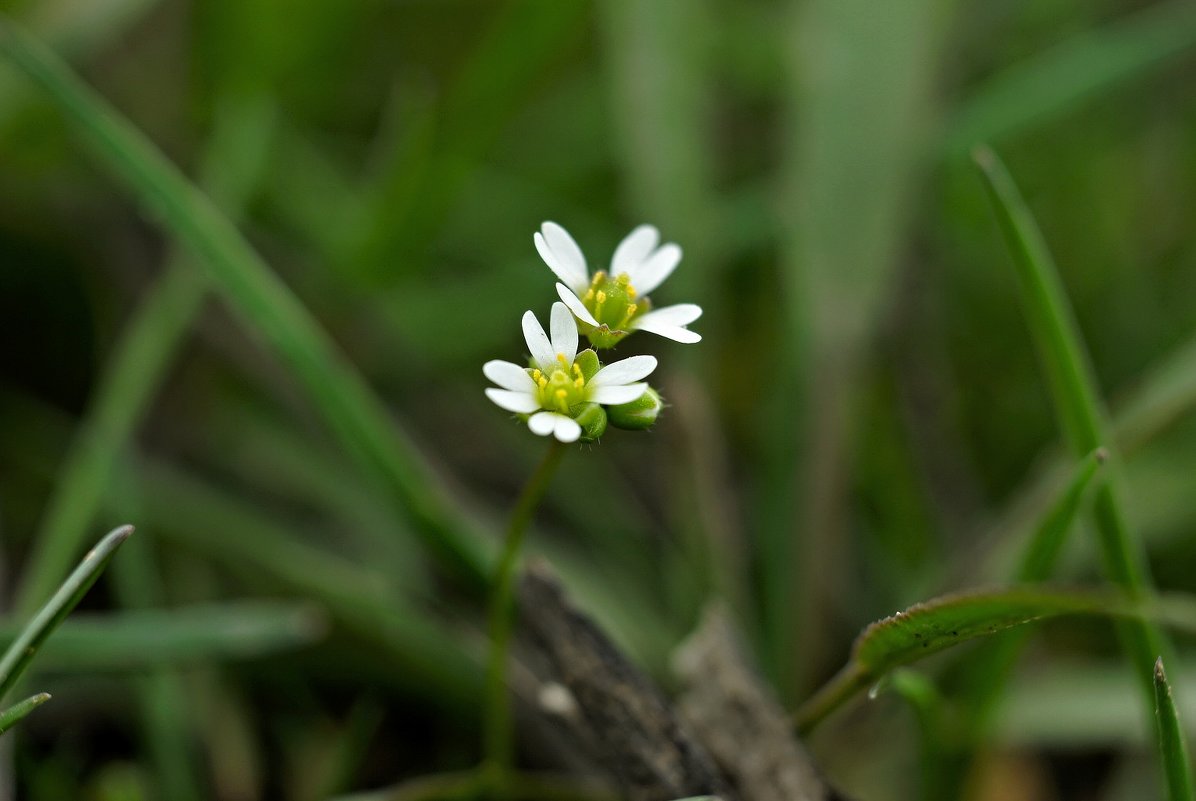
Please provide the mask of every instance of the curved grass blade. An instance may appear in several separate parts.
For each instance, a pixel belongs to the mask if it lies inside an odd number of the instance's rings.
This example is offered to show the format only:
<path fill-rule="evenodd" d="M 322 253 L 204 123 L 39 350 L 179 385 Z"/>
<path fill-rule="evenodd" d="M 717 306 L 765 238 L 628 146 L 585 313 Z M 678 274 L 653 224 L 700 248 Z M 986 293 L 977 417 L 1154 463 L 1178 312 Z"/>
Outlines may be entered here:
<path fill-rule="evenodd" d="M 229 221 L 134 127 L 84 83 L 55 54 L 0 15 L 0 52 L 42 87 L 91 145 L 114 174 L 128 185 L 140 202 L 197 256 L 215 286 L 251 328 L 260 334 L 281 355 L 333 432 L 365 473 L 379 477 L 393 490 L 403 509 L 425 536 L 425 545 L 446 565 L 478 587 L 488 586 L 492 545 L 480 535 L 473 520 L 461 513 L 415 448 L 396 427 L 386 408 L 290 289 L 269 268 Z"/>
<path fill-rule="evenodd" d="M 0 735 L 6 732 L 40 706 L 51 698 L 51 694 L 43 692 L 25 699 L 0 713 Z"/>
<path fill-rule="evenodd" d="M 109 533 L 87 554 L 79 565 L 9 647 L 0 660 L 0 700 L 8 693 L 32 660 L 45 640 L 61 623 L 82 598 L 101 573 L 117 550 L 134 531 L 133 527 L 127 525 L 118 528 Z"/>
<path fill-rule="evenodd" d="M 1084 614 L 1136 619 L 1157 618 L 1182 626 L 1192 626 L 1193 612 L 1190 600 L 1142 602 L 1116 596 L 1025 587 L 999 591 L 946 595 L 911 607 L 868 626 L 855 641 L 849 662 L 798 710 L 796 718 L 799 729 L 805 733 L 858 692 L 872 684 L 897 667 L 913 663 L 972 639 L 988 636 L 1036 621 L 1067 615 Z"/>
<path fill-rule="evenodd" d="M 1162 657 L 1158 657 L 1154 666 L 1154 685 L 1156 701 L 1156 716 L 1158 737 L 1169 801 L 1193 801 L 1194 793 L 1191 767 L 1183 733 L 1173 699 L 1170 685 L 1165 675 Z"/>
<path fill-rule="evenodd" d="M 1073 454 L 1079 457 L 1111 442 L 1108 425 L 1080 333 L 1057 270 L 1044 239 L 1008 171 L 992 149 L 980 147 L 973 154 L 1012 256 L 1028 323 L 1050 385 L 1059 420 Z M 1131 535 L 1125 513 L 1114 491 L 1116 474 L 1098 488 L 1094 498 L 1094 513 L 1099 546 L 1107 575 L 1131 597 L 1142 597 L 1151 587 L 1141 541 Z M 1165 634 L 1146 621 L 1127 621 L 1119 630 L 1130 661 L 1138 673 L 1148 709 L 1154 706 L 1152 666 L 1156 656 L 1173 652 Z"/>

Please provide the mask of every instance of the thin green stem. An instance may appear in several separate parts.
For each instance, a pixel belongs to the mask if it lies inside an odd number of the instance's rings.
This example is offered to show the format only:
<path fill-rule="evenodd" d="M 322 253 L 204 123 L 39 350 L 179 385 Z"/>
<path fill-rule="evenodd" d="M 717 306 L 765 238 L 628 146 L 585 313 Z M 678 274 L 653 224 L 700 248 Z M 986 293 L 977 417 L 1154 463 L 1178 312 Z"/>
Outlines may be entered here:
<path fill-rule="evenodd" d="M 525 485 L 512 512 L 505 534 L 505 540 L 492 587 L 490 606 L 490 628 L 491 648 L 485 688 L 484 749 L 487 770 L 495 781 L 494 787 L 500 787 L 502 778 L 508 772 L 513 760 L 512 716 L 507 686 L 507 660 L 514 624 L 514 589 L 520 550 L 527 528 L 565 451 L 563 444 L 554 439 L 539 465 Z"/>

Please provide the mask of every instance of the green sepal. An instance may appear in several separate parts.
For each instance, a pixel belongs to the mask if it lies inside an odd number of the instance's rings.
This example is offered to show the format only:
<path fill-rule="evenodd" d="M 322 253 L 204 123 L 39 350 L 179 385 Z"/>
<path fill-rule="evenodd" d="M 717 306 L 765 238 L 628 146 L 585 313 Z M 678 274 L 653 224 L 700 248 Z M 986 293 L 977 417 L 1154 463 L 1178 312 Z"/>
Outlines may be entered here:
<path fill-rule="evenodd" d="M 657 391 L 650 387 L 639 398 L 628 403 L 612 406 L 608 408 L 609 423 L 617 427 L 628 430 L 644 430 L 650 428 L 656 421 L 664 406 L 662 399 Z"/>
<path fill-rule="evenodd" d="M 599 327 L 587 326 L 587 330 L 584 332 L 593 347 L 599 349 L 608 349 L 613 347 L 631 332 L 620 330 L 612 330 L 605 323 Z"/>
<path fill-rule="evenodd" d="M 574 364 L 580 368 L 582 376 L 586 382 L 590 381 L 601 367 L 599 359 L 596 352 L 592 349 L 587 349 L 578 353 L 575 359 Z"/>
<path fill-rule="evenodd" d="M 592 442 L 598 440 L 606 430 L 608 420 L 607 413 L 601 405 L 593 403 L 584 403 L 571 408 L 570 413 L 583 430 L 579 441 L 586 442 Z"/>

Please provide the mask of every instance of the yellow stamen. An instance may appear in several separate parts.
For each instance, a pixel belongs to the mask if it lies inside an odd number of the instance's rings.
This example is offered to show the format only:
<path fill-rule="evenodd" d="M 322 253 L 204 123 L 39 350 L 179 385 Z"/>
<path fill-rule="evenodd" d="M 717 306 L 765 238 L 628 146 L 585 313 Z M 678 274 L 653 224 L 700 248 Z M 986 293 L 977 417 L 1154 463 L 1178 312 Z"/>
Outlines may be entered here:
<path fill-rule="evenodd" d="M 575 387 L 580 389 L 580 388 L 584 387 L 585 383 L 584 378 L 580 377 L 575 379 L 574 384 Z"/>
<path fill-rule="evenodd" d="M 599 307 L 605 303 L 607 296 L 604 291 L 599 290 L 596 295 L 596 300 Z"/>
<path fill-rule="evenodd" d="M 583 297 L 583 301 L 586 302 L 592 301 L 594 297 L 594 288 L 588 289 Z"/>
<path fill-rule="evenodd" d="M 548 379 L 542 375 L 537 379 L 538 386 L 542 389 L 546 387 L 548 383 Z"/>
<path fill-rule="evenodd" d="M 622 272 L 617 276 L 616 281 L 619 284 L 625 287 L 630 284 L 630 277 L 628 273 Z"/>
<path fill-rule="evenodd" d="M 543 375 L 542 371 L 538 368 L 533 370 L 532 376 L 533 380 L 538 382 Z"/>
<path fill-rule="evenodd" d="M 565 389 L 558 389 L 554 392 L 557 407 L 564 413 L 568 413 L 567 392 Z"/>
<path fill-rule="evenodd" d="M 634 299 L 637 294 L 637 290 L 632 285 L 628 284 L 626 287 L 626 293 L 629 299 Z"/>
<path fill-rule="evenodd" d="M 556 353 L 556 359 L 563 364 L 567 364 L 565 355 L 562 353 Z"/>

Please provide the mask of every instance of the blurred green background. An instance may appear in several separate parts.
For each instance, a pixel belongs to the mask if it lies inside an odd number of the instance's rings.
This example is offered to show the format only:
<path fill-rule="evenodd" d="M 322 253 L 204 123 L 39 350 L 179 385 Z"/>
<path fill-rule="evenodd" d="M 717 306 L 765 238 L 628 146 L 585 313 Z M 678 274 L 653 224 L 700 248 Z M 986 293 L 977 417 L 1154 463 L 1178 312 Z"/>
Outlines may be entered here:
<path fill-rule="evenodd" d="M 518 317 L 529 307 L 543 317 L 556 296 L 530 237 L 544 219 L 564 224 L 599 268 L 631 227 L 649 221 L 686 251 L 681 267 L 653 300 L 703 304 L 700 345 L 630 339 L 616 355 L 652 351 L 670 409 L 649 437 L 617 432 L 568 456 L 540 515 L 531 548 L 558 562 L 572 590 L 639 662 L 668 684 L 667 656 L 715 594 L 737 609 L 761 667 L 791 708 L 844 661 L 851 639 L 865 623 L 939 592 L 1008 580 L 1008 559 L 1067 474 L 1058 427 L 1021 310 L 1008 254 L 968 154 L 982 140 L 1003 154 L 1053 249 L 1125 453 L 1126 503 L 1160 589 L 1196 592 L 1196 420 L 1196 6 L 1186 0 L 1003 0 L 981 4 L 930 0 L 411 2 L 299 0 L 6 0 L 2 6 L 57 53 L 216 201 L 381 398 L 398 431 L 382 469 L 334 384 L 324 387 L 281 345 L 275 320 L 236 303 L 107 170 L 45 95 L 0 62 L 0 518 L 8 608 L 27 613 L 38 581 L 52 583 L 107 526 L 132 521 L 140 530 L 86 603 L 94 611 L 271 601 L 291 604 L 231 646 L 173 653 L 153 643 L 171 624 L 133 618 L 123 664 L 77 647 L 40 666 L 54 700 L 9 737 L 8 797 L 31 799 L 319 799 L 472 764 L 478 754 L 485 562 L 505 512 L 545 446 L 483 397 L 482 361 L 522 354 Z M 1063 621 L 1038 629 L 989 735 L 945 798 L 1124 799 L 1155 796 L 1157 771 L 1130 678 L 1107 623 Z M 826 724 L 810 743 L 830 778 L 861 800 L 929 797 L 912 713 L 885 693 Z M 1089 531 L 1073 535 L 1060 579 L 1073 583 L 1101 580 Z M 310 603 L 327 626 L 322 638 L 295 633 L 295 603 Z M 1196 701 L 1196 662 L 1171 670 L 1180 697 Z M 527 766 L 555 766 L 530 738 L 522 756 Z"/>

